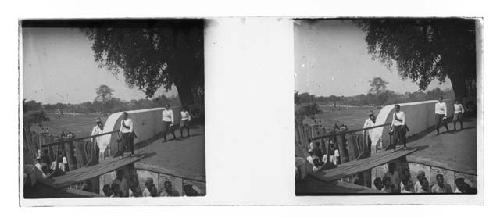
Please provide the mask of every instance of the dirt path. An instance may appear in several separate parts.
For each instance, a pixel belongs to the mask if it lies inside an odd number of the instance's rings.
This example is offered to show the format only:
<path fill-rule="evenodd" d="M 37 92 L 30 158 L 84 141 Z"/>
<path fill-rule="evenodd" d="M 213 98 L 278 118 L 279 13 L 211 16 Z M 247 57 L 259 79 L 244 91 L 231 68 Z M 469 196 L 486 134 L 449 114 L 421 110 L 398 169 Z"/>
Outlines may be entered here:
<path fill-rule="evenodd" d="M 464 129 L 455 131 L 453 130 L 453 124 L 449 124 L 450 131 L 439 135 L 435 135 L 435 131 L 428 134 L 424 137 L 410 143 L 409 144 L 410 147 L 425 147 L 423 149 L 407 156 L 408 160 L 424 163 L 431 163 L 448 169 L 477 174 L 477 136 L 476 119 L 466 121 L 464 124 Z M 444 132 L 444 127 L 440 130 Z"/>
<path fill-rule="evenodd" d="M 196 179 L 205 179 L 205 142 L 204 129 L 203 125 L 191 130 L 191 137 L 173 141 L 169 137 L 169 141 L 165 142 L 161 139 L 154 141 L 153 143 L 142 148 L 137 151 L 138 152 L 155 153 L 150 157 L 143 159 L 138 163 L 164 168 L 171 172 L 177 176 Z M 179 136 L 179 131 L 175 131 L 178 138 Z"/>

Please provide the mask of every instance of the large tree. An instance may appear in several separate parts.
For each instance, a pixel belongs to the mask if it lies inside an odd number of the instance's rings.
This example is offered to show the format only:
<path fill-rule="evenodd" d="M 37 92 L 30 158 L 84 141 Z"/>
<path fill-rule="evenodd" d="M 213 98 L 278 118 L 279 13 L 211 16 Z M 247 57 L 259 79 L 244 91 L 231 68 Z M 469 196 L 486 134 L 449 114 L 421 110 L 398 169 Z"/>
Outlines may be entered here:
<path fill-rule="evenodd" d="M 175 85 L 182 104 L 187 105 L 203 105 L 204 95 L 204 22 L 200 20 L 139 20 L 135 21 L 120 21 L 98 22 L 91 24 L 91 28 L 86 29 L 87 36 L 92 42 L 95 60 L 115 74 L 123 74 L 130 87 L 137 87 L 145 92 L 147 97 L 152 97 L 158 89 L 163 88 L 169 90 Z"/>
<path fill-rule="evenodd" d="M 369 81 L 370 85 L 369 94 L 377 95 L 381 94 L 381 93 L 386 91 L 386 87 L 388 83 L 380 77 L 374 77 L 373 79 Z"/>
<path fill-rule="evenodd" d="M 429 84 L 433 79 L 437 79 L 442 83 L 447 76 L 451 81 L 453 89 L 457 98 L 470 95 L 467 91 L 467 84 L 475 84 L 476 78 L 476 24 L 474 20 L 460 19 L 378 19 L 362 20 L 359 22 L 362 28 L 367 34 L 365 39 L 368 45 L 368 51 L 377 59 L 391 67 L 395 64 L 400 75 L 404 78 L 409 78 L 417 83 L 421 90 L 425 90 Z"/>
<path fill-rule="evenodd" d="M 95 101 L 99 102 L 103 102 L 104 103 L 110 101 L 112 98 L 114 90 L 112 89 L 108 86 L 104 84 L 103 84 L 96 88 L 96 92 L 97 96 L 96 95 Z"/>

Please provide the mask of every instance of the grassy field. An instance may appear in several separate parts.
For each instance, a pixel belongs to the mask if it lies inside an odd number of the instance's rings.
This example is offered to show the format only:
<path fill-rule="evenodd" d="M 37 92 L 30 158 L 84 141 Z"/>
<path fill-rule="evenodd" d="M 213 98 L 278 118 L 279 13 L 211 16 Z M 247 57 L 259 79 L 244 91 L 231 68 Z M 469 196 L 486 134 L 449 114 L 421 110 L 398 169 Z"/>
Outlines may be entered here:
<path fill-rule="evenodd" d="M 99 116 L 99 114 L 65 114 L 59 118 L 56 114 L 47 114 L 50 120 L 47 122 L 43 122 L 42 125 L 49 128 L 49 134 L 60 135 L 62 131 L 70 131 L 78 136 L 76 137 L 81 137 L 90 136 L 92 129 L 96 124 L 96 120 Z M 37 126 L 33 126 L 31 130 L 37 131 L 41 130 Z M 106 121 L 106 117 L 101 117 L 104 123 Z"/>
<path fill-rule="evenodd" d="M 322 125 L 328 127 L 333 127 L 336 121 L 340 124 L 345 123 L 349 129 L 358 129 L 362 128 L 364 123 L 372 109 L 376 116 L 378 113 L 378 111 L 376 108 L 368 106 L 354 107 L 356 106 L 348 107 L 343 107 L 339 109 L 332 109 L 332 107 L 324 106 L 320 106 L 322 113 L 316 115 L 316 119 L 320 120 Z"/>

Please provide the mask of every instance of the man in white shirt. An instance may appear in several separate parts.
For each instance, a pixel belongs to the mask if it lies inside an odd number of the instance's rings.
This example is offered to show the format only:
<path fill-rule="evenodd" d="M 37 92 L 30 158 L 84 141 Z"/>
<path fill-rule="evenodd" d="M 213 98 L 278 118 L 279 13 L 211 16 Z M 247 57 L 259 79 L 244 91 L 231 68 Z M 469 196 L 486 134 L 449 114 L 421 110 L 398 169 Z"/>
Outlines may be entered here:
<path fill-rule="evenodd" d="M 460 129 L 463 129 L 463 115 L 465 112 L 465 110 L 463 106 L 458 99 L 455 102 L 454 106 L 454 110 L 453 123 L 454 129 L 456 132 L 456 123 L 459 122 L 460 122 Z"/>
<path fill-rule="evenodd" d="M 371 140 L 371 135 L 373 131 L 373 129 L 368 129 L 370 130 L 364 130 L 363 132 L 365 136 L 365 142 L 364 149 L 363 147 L 364 152 L 369 152 L 372 143 Z M 368 116 L 370 117 L 366 120 L 365 121 L 363 128 L 367 128 L 374 127 L 375 125 L 376 119 L 374 114 L 372 113 Z"/>
<path fill-rule="evenodd" d="M 438 102 L 435 105 L 435 118 L 437 135 L 441 134 L 440 133 L 439 130 L 441 126 L 445 126 L 445 127 L 448 132 L 448 124 L 446 121 L 447 113 L 447 109 L 446 104 L 443 100 L 443 97 L 440 97 Z"/>
<path fill-rule="evenodd" d="M 167 140 L 167 134 L 170 133 L 173 135 L 173 140 L 177 140 L 176 139 L 175 133 L 173 128 L 174 120 L 174 113 L 169 104 L 166 104 L 165 108 L 162 113 L 162 119 L 164 127 L 163 138 L 164 139 L 163 142 L 166 142 Z"/>
<path fill-rule="evenodd" d="M 125 150 L 128 151 L 132 155 L 134 155 L 134 132 L 133 121 L 128 117 L 128 113 L 127 112 L 123 112 L 123 120 L 121 121 L 120 128 L 120 132 L 122 136 L 121 138 L 122 146 L 122 153 L 124 149 Z"/>
<path fill-rule="evenodd" d="M 393 115 L 393 119 L 391 123 L 391 131 L 393 134 L 394 138 L 394 142 L 392 145 L 388 146 L 387 150 L 390 149 L 394 149 L 397 144 L 402 143 L 405 149 L 406 147 L 406 130 L 407 130 L 405 117 L 405 113 L 400 110 L 400 105 L 395 105 L 395 111 Z"/>
<path fill-rule="evenodd" d="M 106 145 L 103 140 L 105 138 L 101 136 L 98 136 L 94 138 L 91 138 L 91 142 L 95 143 L 95 147 L 96 145 L 98 149 L 98 156 L 99 160 L 104 160 L 105 155 Z M 96 123 L 97 121 L 97 125 L 92 129 L 91 136 L 103 134 L 104 132 L 104 126 L 101 119 L 99 118 L 97 118 Z"/>
<path fill-rule="evenodd" d="M 181 117 L 180 124 L 180 134 L 182 139 L 183 137 L 183 131 L 186 130 L 187 130 L 187 134 L 189 138 L 190 134 L 189 124 L 191 120 L 191 116 L 188 110 L 187 111 L 187 107 L 183 107 L 183 108 L 180 112 Z"/>

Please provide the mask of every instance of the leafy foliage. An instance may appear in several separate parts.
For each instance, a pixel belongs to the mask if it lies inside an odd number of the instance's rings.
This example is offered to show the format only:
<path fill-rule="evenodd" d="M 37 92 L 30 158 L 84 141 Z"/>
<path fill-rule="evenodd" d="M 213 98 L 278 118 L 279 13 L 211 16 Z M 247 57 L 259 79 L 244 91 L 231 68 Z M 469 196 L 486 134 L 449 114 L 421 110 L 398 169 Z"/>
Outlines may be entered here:
<path fill-rule="evenodd" d="M 203 104 L 204 92 L 204 84 L 203 21 L 197 20 L 169 20 L 157 21 L 144 20 L 140 21 L 132 21 L 111 23 L 97 24 L 85 30 L 89 39 L 93 42 L 92 47 L 94 54 L 95 60 L 115 74 L 123 74 L 129 86 L 138 88 L 144 91 L 147 97 L 152 97 L 159 88 L 171 89 L 174 84 L 177 88 L 180 99 L 184 105 L 189 105 L 194 103 Z"/>
<path fill-rule="evenodd" d="M 295 115 L 297 121 L 299 121 L 305 118 L 306 117 L 311 117 L 317 114 L 322 112 L 320 109 L 318 104 L 316 103 L 312 103 L 310 104 L 298 105 L 296 106 Z"/>
<path fill-rule="evenodd" d="M 112 99 L 112 97 L 114 90 L 107 86 L 108 85 L 102 84 L 96 89 L 96 93 L 97 95 L 95 99 L 95 101 L 102 102 L 106 102 Z"/>
<path fill-rule="evenodd" d="M 46 115 L 46 114 L 43 110 L 43 108 L 41 102 L 37 102 L 33 100 L 28 101 L 25 99 L 23 99 L 23 127 L 25 130 L 29 130 L 32 124 L 40 124 L 45 121 L 49 121 L 49 119 Z"/>
<path fill-rule="evenodd" d="M 381 94 L 381 93 L 386 91 L 386 86 L 388 83 L 380 77 L 374 77 L 373 79 L 369 81 L 370 85 L 369 95 L 370 94 L 378 95 Z"/>
<path fill-rule="evenodd" d="M 446 77 L 450 78 L 455 93 L 460 97 L 465 96 L 466 86 L 466 81 L 475 80 L 476 76 L 476 47 L 475 30 L 476 26 L 474 20 L 458 19 L 371 19 L 358 22 L 362 28 L 367 34 L 365 39 L 368 45 L 368 51 L 372 54 L 374 59 L 378 59 L 389 67 L 395 65 L 400 75 L 404 78 L 408 78 L 418 83 L 421 90 L 425 90 L 429 84 L 433 79 L 437 79 L 443 83 Z"/>

